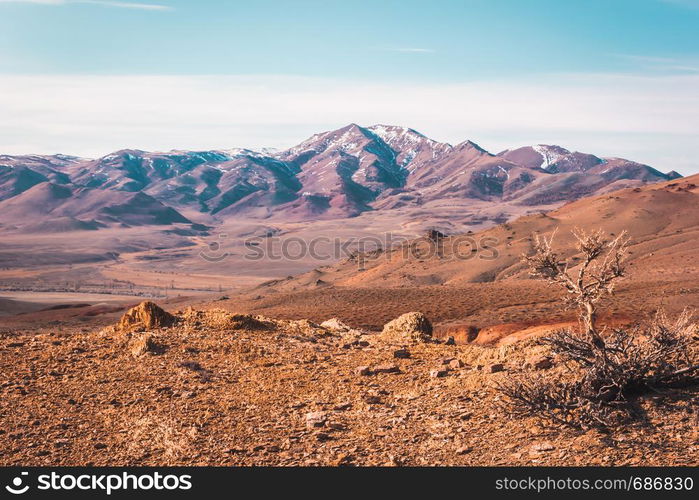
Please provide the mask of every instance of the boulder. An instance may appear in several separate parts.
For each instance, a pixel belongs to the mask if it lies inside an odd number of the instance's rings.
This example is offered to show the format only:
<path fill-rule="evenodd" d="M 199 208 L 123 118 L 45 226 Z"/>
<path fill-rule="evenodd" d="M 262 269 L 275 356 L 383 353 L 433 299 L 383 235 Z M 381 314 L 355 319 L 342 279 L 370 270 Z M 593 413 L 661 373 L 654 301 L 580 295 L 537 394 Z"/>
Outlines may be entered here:
<path fill-rule="evenodd" d="M 340 332 L 348 332 L 352 329 L 338 318 L 331 318 L 331 319 L 324 321 L 320 326 L 329 330 Z"/>
<path fill-rule="evenodd" d="M 229 330 L 264 330 L 270 327 L 265 317 L 242 314 L 231 313 L 222 309 L 198 310 L 188 307 L 182 315 L 183 322 L 192 327 L 204 327 Z"/>
<path fill-rule="evenodd" d="M 140 328 L 148 330 L 151 329 L 168 327 L 173 325 L 176 321 L 176 317 L 166 311 L 151 301 L 145 301 L 127 311 L 122 317 L 115 328 L 120 331 L 132 331 Z"/>
<path fill-rule="evenodd" d="M 433 328 L 431 323 L 427 317 L 421 312 L 409 312 L 398 317 L 385 325 L 382 334 L 384 337 L 388 337 L 409 340 L 415 342 L 430 342 L 432 339 Z"/>

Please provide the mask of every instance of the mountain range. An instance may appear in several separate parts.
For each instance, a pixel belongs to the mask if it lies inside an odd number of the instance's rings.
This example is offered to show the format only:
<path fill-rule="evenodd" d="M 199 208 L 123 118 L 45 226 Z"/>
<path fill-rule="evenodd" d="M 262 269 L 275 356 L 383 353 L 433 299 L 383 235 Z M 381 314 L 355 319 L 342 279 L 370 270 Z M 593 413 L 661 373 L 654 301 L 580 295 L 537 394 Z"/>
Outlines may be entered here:
<path fill-rule="evenodd" d="M 237 218 L 297 221 L 354 217 L 366 212 L 408 209 L 438 210 L 439 205 L 497 204 L 508 203 L 527 207 L 550 206 L 614 190 L 682 177 L 676 172 L 663 173 L 645 164 L 619 158 L 604 158 L 551 145 L 533 145 L 492 154 L 469 140 L 455 145 L 437 142 L 412 129 L 398 126 L 377 125 L 368 127 L 351 124 L 337 130 L 316 134 L 298 145 L 284 151 L 236 149 L 204 151 L 149 152 L 137 150 L 121 150 L 94 160 L 64 155 L 0 155 L 0 222 L 3 228 L 41 231 L 180 224 L 214 224 Z"/>

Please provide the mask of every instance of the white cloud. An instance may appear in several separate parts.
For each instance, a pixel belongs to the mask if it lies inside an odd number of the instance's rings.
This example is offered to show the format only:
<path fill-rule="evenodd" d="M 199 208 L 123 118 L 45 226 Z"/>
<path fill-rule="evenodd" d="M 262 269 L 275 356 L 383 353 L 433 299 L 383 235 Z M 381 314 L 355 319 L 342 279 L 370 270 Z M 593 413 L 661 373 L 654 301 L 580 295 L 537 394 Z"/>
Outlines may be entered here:
<path fill-rule="evenodd" d="M 90 4 L 110 7 L 131 9 L 144 10 L 171 10 L 170 6 L 158 4 L 117 1 L 103 0 L 0 0 L 0 3 L 22 3 L 44 5 L 56 6 L 72 4 Z"/>
<path fill-rule="evenodd" d="M 436 139 L 454 143 L 470 138 L 491 151 L 532 143 L 558 143 L 569 148 L 607 155 L 618 155 L 650 164 L 664 170 L 677 169 L 684 173 L 699 172 L 699 75 L 658 76 L 588 75 L 557 75 L 513 81 L 488 81 L 453 84 L 384 83 L 284 76 L 5 76 L 0 77 L 0 153 L 69 153 L 95 157 L 125 147 L 154 150 L 244 147 L 288 147 L 317 132 L 355 122 L 363 124 L 390 123 L 410 126 Z"/>

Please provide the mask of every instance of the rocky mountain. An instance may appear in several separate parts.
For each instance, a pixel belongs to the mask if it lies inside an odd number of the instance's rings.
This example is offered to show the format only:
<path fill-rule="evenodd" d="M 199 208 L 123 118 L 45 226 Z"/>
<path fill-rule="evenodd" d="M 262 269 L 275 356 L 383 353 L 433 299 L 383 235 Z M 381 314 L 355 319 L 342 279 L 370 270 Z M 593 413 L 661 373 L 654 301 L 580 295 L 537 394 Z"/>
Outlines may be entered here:
<path fill-rule="evenodd" d="M 0 155 L 0 201 L 16 196 L 36 185 L 47 182 L 58 184 L 71 184 L 71 178 L 65 170 L 73 163 L 80 162 L 79 158 L 62 155 L 46 156 L 34 155 L 20 156 Z"/>
<path fill-rule="evenodd" d="M 492 154 L 471 141 L 453 145 L 437 142 L 410 128 L 380 125 L 367 127 L 351 124 L 340 129 L 314 135 L 297 146 L 280 152 L 240 150 L 150 152 L 124 149 L 95 160 L 62 155 L 46 156 L 0 156 L 0 222 L 7 224 L 37 223 L 37 218 L 72 218 L 77 227 L 84 223 L 96 228 L 106 225 L 163 224 L 197 222 L 215 223 L 234 218 L 301 220 L 347 218 L 371 211 L 426 207 L 435 202 L 462 204 L 475 200 L 496 205 L 505 202 L 534 207 L 561 203 L 616 189 L 677 178 L 677 172 L 665 174 L 649 166 L 620 158 L 601 158 L 591 154 L 569 151 L 559 146 L 534 145 Z M 34 219 L 30 221 L 21 218 L 28 214 Z"/>
<path fill-rule="evenodd" d="M 143 192 L 129 192 L 86 188 L 55 184 L 51 182 L 45 182 L 36 185 L 20 194 L 0 203 L 0 220 L 23 224 L 34 224 L 38 221 L 62 220 L 63 224 L 68 220 L 72 220 L 76 228 L 96 229 L 108 225 L 130 226 L 135 225 L 169 225 L 175 223 L 190 223 L 188 219 L 175 210 Z"/>

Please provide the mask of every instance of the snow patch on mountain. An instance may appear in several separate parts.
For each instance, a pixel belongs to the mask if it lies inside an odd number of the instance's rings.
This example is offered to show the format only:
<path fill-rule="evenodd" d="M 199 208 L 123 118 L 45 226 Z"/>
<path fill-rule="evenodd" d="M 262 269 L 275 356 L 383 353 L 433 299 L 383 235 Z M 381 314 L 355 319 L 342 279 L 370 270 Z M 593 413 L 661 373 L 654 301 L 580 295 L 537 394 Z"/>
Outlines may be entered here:
<path fill-rule="evenodd" d="M 385 142 L 390 145 L 395 142 L 411 142 L 416 144 L 424 141 L 435 142 L 415 130 L 409 128 L 398 126 L 388 126 L 379 124 L 366 128 L 381 138 Z"/>
<path fill-rule="evenodd" d="M 547 170 L 558 161 L 563 158 L 567 154 L 570 152 L 561 148 L 544 145 L 539 144 L 532 146 L 532 149 L 538 153 L 542 158 L 542 162 L 539 168 Z"/>

